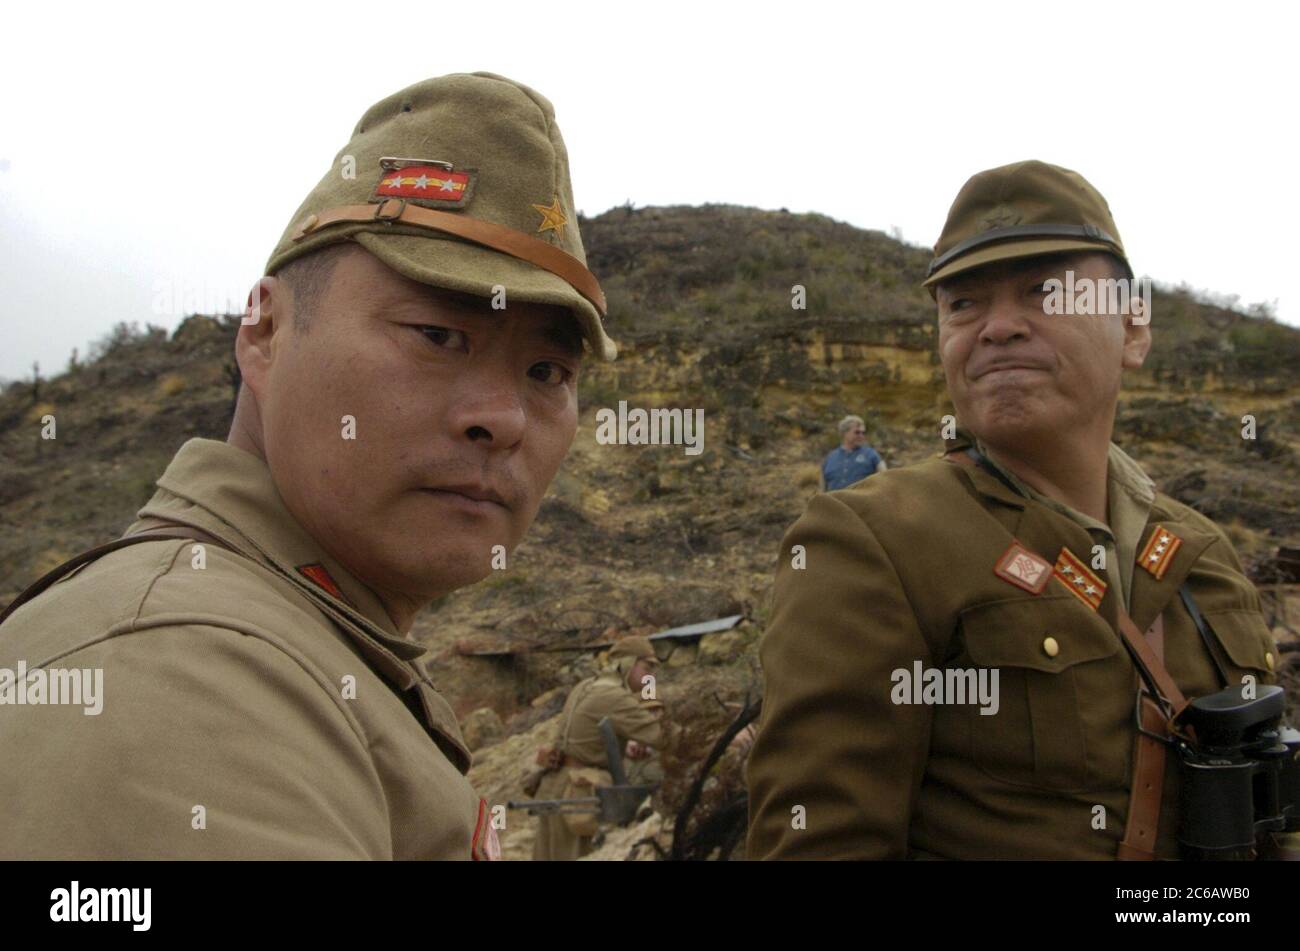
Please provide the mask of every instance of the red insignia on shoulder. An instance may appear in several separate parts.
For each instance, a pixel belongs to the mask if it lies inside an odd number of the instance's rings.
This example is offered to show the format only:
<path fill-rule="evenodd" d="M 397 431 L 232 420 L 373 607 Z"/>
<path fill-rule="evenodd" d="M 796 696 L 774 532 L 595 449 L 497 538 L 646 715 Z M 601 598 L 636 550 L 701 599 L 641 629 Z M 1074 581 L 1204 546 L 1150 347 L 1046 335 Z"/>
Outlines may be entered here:
<path fill-rule="evenodd" d="M 1047 561 L 1024 547 L 1018 541 L 1014 540 L 995 566 L 995 574 L 1015 585 L 1033 594 L 1039 594 L 1047 584 L 1051 576 L 1051 567 Z"/>
<path fill-rule="evenodd" d="M 450 163 L 435 160 L 382 158 L 380 162 L 382 171 L 371 200 L 377 202 L 392 198 L 401 198 L 422 206 L 434 208 L 463 208 L 471 197 L 476 177 L 476 169 L 457 169 Z"/>
<path fill-rule="evenodd" d="M 1176 534 L 1157 523 L 1146 545 L 1138 555 L 1138 563 L 1158 580 L 1163 577 L 1182 541 Z"/>
<path fill-rule="evenodd" d="M 1107 585 L 1067 548 L 1062 547 L 1052 573 L 1067 589 L 1092 610 L 1097 611 L 1104 596 Z"/>
<path fill-rule="evenodd" d="M 477 821 L 471 844 L 471 858 L 476 861 L 497 861 L 501 859 L 501 850 L 498 836 L 495 828 L 492 824 L 486 801 L 480 798 Z"/>
<path fill-rule="evenodd" d="M 316 563 L 296 566 L 297 571 L 321 589 L 344 603 L 351 604 L 350 600 L 346 597 L 323 564 Z"/>

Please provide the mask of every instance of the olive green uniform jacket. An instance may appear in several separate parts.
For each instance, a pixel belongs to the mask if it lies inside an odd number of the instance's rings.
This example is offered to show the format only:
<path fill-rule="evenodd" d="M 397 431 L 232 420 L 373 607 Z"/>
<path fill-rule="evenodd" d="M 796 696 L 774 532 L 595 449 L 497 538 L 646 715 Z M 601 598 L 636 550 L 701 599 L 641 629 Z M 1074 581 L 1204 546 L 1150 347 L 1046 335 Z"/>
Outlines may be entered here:
<path fill-rule="evenodd" d="M 760 729 L 746 769 L 751 801 L 748 852 L 750 858 L 956 858 L 1113 859 L 1125 831 L 1139 675 L 1118 633 L 1113 585 L 1094 611 L 1052 577 L 1036 596 L 993 573 L 1014 538 L 1053 565 L 1064 546 L 1090 566 L 1093 540 L 1081 525 L 1048 506 L 1019 494 L 988 472 L 937 459 L 879 474 L 847 490 L 817 496 L 784 539 L 771 617 L 760 649 L 766 689 Z M 1164 495 L 1154 495 L 1143 543 L 1158 524 L 1183 540 L 1160 581 L 1140 567 L 1132 572 L 1129 612 L 1140 631 L 1163 615 L 1166 667 L 1188 698 L 1215 692 L 1223 686 L 1177 590 L 1185 581 L 1223 648 L 1234 685 L 1245 674 L 1270 683 L 1274 649 L 1257 598 L 1224 534 L 1209 520 Z M 998 669 L 1000 706 L 996 715 L 981 715 L 978 703 L 930 705 L 892 703 L 893 673 L 919 662 L 927 668 Z M 1176 755 L 1168 758 L 1157 855 L 1176 858 L 1177 801 Z M 792 546 L 804 546 L 806 567 L 793 567 Z"/>
<path fill-rule="evenodd" d="M 376 597 L 319 547 L 287 512 L 264 462 L 236 446 L 196 438 L 182 447 L 158 482 L 159 490 L 139 514 L 198 526 L 237 550 L 170 539 L 140 543 L 100 557 L 19 609 L 0 629 L 0 668 L 98 668 L 103 670 L 103 712 L 88 716 L 77 706 L 0 705 L 0 815 L 4 816 L 0 858 L 93 859 L 155 858 L 224 859 L 465 859 L 485 856 L 494 840 L 482 803 L 463 776 L 471 761 L 451 710 L 416 663 L 425 649 L 399 635 Z"/>
<path fill-rule="evenodd" d="M 611 784 L 603 737 L 598 726 L 602 718 L 609 717 L 621 744 L 633 739 L 652 748 L 662 746 L 663 733 L 660 713 L 643 702 L 629 689 L 618 672 L 607 672 L 580 682 L 570 693 L 561 717 L 559 750 L 582 763 L 583 767 L 563 767 L 547 775 L 538 788 L 537 797 L 541 799 L 592 797 L 591 784 Z M 592 851 L 592 835 L 584 835 L 574 829 L 581 820 L 567 820 L 561 814 L 540 815 L 533 856 L 534 860 L 574 860 Z"/>

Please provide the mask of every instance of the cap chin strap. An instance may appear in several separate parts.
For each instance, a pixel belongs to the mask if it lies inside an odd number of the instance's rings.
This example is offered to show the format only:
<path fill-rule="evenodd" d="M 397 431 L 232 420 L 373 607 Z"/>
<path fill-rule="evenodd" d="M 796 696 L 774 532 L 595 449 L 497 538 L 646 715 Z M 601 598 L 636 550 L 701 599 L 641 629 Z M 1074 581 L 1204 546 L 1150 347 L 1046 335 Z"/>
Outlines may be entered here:
<path fill-rule="evenodd" d="M 308 217 L 293 233 L 292 238 L 295 242 L 335 224 L 380 221 L 424 228 L 452 235 L 530 263 L 560 277 L 591 303 L 603 320 L 607 310 L 606 298 L 596 278 L 576 257 L 546 242 L 511 228 L 463 215 L 408 204 L 404 199 L 391 198 L 379 203 L 337 206 Z"/>
<path fill-rule="evenodd" d="M 1093 225 L 1024 224 L 993 229 L 966 239 L 932 261 L 927 272 L 927 279 L 953 260 L 978 247 L 1006 240 L 1041 237 L 1046 238 L 1071 238 L 1096 242 L 1109 246 L 1112 252 L 1123 258 L 1123 253 L 1117 240 L 1103 230 Z"/>

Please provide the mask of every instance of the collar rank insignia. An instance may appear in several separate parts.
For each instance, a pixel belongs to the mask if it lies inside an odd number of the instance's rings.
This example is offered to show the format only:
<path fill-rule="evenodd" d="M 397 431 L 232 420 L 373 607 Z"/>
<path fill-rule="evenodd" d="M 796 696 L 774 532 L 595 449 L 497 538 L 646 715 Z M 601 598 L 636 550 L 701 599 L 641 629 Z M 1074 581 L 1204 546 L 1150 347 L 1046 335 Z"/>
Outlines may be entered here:
<path fill-rule="evenodd" d="M 391 198 L 405 199 L 414 204 L 432 208 L 457 208 L 465 206 L 471 196 L 476 176 L 476 169 L 455 169 L 451 163 L 436 160 L 408 159 L 385 157 L 380 160 L 382 172 L 371 199 L 372 203 Z"/>
<path fill-rule="evenodd" d="M 1090 570 L 1087 565 L 1070 552 L 1067 548 L 1063 547 L 1060 552 L 1053 572 L 1054 576 L 1073 594 L 1091 609 L 1097 611 L 1104 596 L 1107 587 L 1106 583 Z"/>
<path fill-rule="evenodd" d="M 1052 575 L 1051 567 L 1047 561 L 1024 547 L 1018 541 L 1014 540 L 995 566 L 995 574 L 1007 581 L 1033 594 L 1039 594 L 1043 589 Z"/>
<path fill-rule="evenodd" d="M 1159 581 L 1171 563 L 1175 553 L 1182 544 L 1182 540 L 1171 531 L 1157 523 L 1147 543 L 1138 556 L 1138 563 Z"/>
<path fill-rule="evenodd" d="M 319 563 L 296 566 L 296 570 L 315 585 L 342 602 L 351 605 L 352 603 L 341 590 L 324 565 Z"/>

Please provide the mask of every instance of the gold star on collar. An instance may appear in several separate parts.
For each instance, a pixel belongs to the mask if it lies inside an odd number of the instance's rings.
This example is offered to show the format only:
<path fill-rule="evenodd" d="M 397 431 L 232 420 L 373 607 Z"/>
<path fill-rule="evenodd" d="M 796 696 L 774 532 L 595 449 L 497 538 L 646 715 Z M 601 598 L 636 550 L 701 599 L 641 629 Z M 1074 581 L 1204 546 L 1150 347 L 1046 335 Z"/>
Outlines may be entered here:
<path fill-rule="evenodd" d="M 550 207 L 534 203 L 530 206 L 543 215 L 543 220 L 537 230 L 539 233 L 549 230 L 559 230 L 567 223 L 567 219 L 564 215 L 557 196 Z"/>

